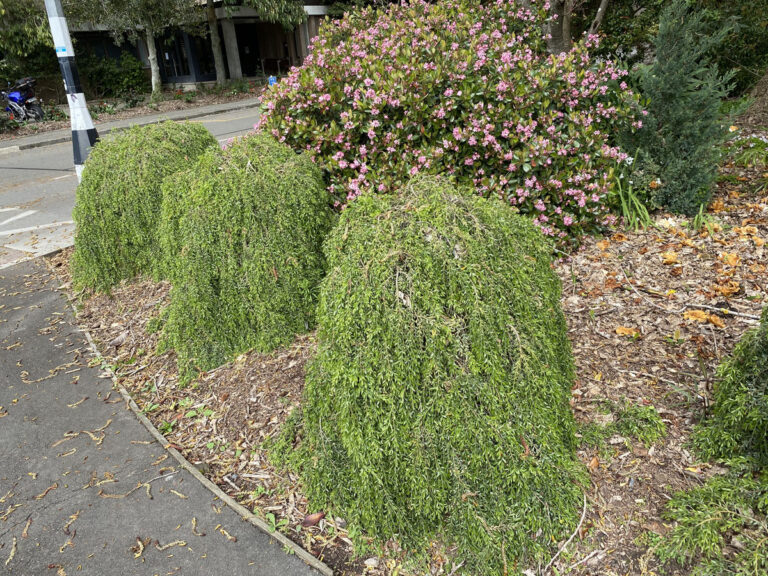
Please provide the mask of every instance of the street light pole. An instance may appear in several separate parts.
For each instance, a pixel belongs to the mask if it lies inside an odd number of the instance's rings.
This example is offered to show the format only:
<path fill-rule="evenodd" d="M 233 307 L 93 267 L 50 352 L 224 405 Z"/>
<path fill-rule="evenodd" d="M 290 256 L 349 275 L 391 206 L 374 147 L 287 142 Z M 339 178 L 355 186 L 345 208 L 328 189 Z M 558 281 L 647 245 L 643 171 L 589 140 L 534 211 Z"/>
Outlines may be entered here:
<path fill-rule="evenodd" d="M 53 38 L 55 48 L 66 91 L 70 112 L 74 161 L 78 181 L 80 181 L 84 164 L 91 149 L 98 139 L 98 135 L 87 107 L 74 57 L 74 53 L 67 23 L 60 0 L 45 0 L 45 5 Z"/>

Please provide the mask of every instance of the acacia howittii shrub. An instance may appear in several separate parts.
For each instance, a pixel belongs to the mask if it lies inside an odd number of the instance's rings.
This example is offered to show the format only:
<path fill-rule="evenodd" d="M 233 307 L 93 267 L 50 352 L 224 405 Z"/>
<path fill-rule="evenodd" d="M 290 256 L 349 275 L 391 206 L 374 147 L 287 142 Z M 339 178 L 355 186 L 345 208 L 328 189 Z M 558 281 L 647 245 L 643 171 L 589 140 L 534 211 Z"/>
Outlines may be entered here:
<path fill-rule="evenodd" d="M 100 290 L 107 290 L 119 281 L 155 271 L 160 252 L 157 230 L 159 224 L 162 201 L 161 185 L 164 178 L 189 166 L 206 149 L 217 144 L 216 140 L 202 125 L 189 123 L 168 122 L 133 127 L 98 143 L 92 151 L 85 165 L 82 181 L 76 190 L 76 202 L 73 215 L 76 224 L 75 247 L 72 266 L 75 285 Z"/>
<path fill-rule="evenodd" d="M 408 5 L 392 5 L 383 10 L 350 12 L 340 21 L 324 24 L 303 64 L 267 93 L 261 126 L 297 150 L 307 150 L 328 174 L 331 196 L 341 205 L 367 191 L 396 192 L 410 177 L 420 173 L 452 174 L 457 182 L 474 185 L 483 196 L 497 196 L 534 219 L 546 235 L 576 235 L 602 225 L 608 216 L 604 198 L 611 182 L 612 169 L 626 156 L 612 145 L 611 137 L 622 127 L 629 129 L 633 95 L 621 78 L 628 73 L 609 62 L 595 63 L 588 52 L 597 37 L 592 37 L 561 56 L 548 55 L 542 29 L 547 13 L 544 2 L 452 0 L 430 3 L 415 0 Z"/>
<path fill-rule="evenodd" d="M 194 369 L 211 369 L 237 354 L 251 349 L 266 352 L 291 341 L 295 335 L 313 329 L 318 285 L 325 272 L 322 242 L 334 218 L 324 187 L 321 171 L 305 154 L 298 155 L 286 145 L 278 143 L 270 135 L 258 134 L 238 139 L 222 153 L 210 150 L 191 171 L 176 176 L 175 183 L 187 188 L 174 194 L 171 181 L 164 190 L 168 199 L 163 215 L 163 246 L 170 250 L 169 276 L 173 285 L 165 330 L 165 342 L 177 351 L 180 372 L 184 378 L 194 375 Z"/>
<path fill-rule="evenodd" d="M 760 326 L 746 332 L 734 349 L 732 356 L 720 365 L 714 387 L 714 402 L 711 414 L 697 430 L 695 437 L 696 446 L 705 457 L 725 460 L 737 457 L 745 457 L 757 467 L 768 469 L 768 307 L 763 310 Z"/>
<path fill-rule="evenodd" d="M 551 268 L 551 247 L 530 220 L 519 216 L 496 199 L 484 199 L 433 177 L 420 177 L 396 195 L 363 195 L 346 209 L 324 245 L 329 271 L 322 284 L 318 313 L 318 352 L 308 371 L 302 414 L 276 443 L 273 453 L 299 467 L 313 509 L 332 509 L 372 535 L 385 539 L 395 535 L 407 545 L 422 546 L 435 537 L 459 546 L 457 555 L 482 574 L 501 574 L 505 561 L 520 567 L 543 560 L 552 550 L 552 544 L 572 531 L 581 511 L 581 468 L 574 455 L 574 421 L 568 404 L 574 371 L 564 317 L 559 305 L 560 283 Z M 298 436 L 301 440 L 296 450 L 288 449 Z"/>
<path fill-rule="evenodd" d="M 665 520 L 673 521 L 672 529 L 653 547 L 657 556 L 662 562 L 673 561 L 692 568 L 691 574 L 761 576 L 768 573 L 768 420 L 768 308 L 764 308 L 760 325 L 745 333 L 734 349 L 732 356 L 723 362 L 718 369 L 712 411 L 694 433 L 694 445 L 704 458 L 721 460 L 730 467 L 728 475 L 711 477 L 704 484 L 674 495 L 664 511 Z"/>

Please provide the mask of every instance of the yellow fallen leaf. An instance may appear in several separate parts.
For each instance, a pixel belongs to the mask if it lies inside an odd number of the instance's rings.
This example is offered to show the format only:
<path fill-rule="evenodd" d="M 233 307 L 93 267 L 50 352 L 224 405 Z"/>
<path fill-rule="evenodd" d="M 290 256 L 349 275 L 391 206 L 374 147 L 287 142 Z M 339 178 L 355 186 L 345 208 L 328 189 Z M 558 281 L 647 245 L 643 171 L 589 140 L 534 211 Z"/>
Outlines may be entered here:
<path fill-rule="evenodd" d="M 708 313 L 702 310 L 687 310 L 683 315 L 684 319 L 704 323 L 708 321 Z"/>
<path fill-rule="evenodd" d="M 720 259 L 726 264 L 730 266 L 738 266 L 741 262 L 741 257 L 735 253 L 731 253 L 725 252 L 720 255 Z"/>
<path fill-rule="evenodd" d="M 709 205 L 709 211 L 714 213 L 723 212 L 725 209 L 725 205 L 723 201 L 719 199 L 718 199 L 714 201 Z"/>
<path fill-rule="evenodd" d="M 713 314 L 709 314 L 708 319 L 709 323 L 710 323 L 720 328 L 725 328 L 725 324 L 724 322 L 720 317 Z"/>
<path fill-rule="evenodd" d="M 635 328 L 620 326 L 616 328 L 615 332 L 619 335 L 623 336 L 627 336 L 635 338 L 639 337 L 640 335 L 639 331 Z"/>
<path fill-rule="evenodd" d="M 678 255 L 675 251 L 661 252 L 662 262 L 665 265 L 670 265 L 679 263 Z"/>
<path fill-rule="evenodd" d="M 606 239 L 603 240 L 596 243 L 597 246 L 600 250 L 604 251 L 608 250 L 607 249 L 610 245 L 610 240 Z"/>
<path fill-rule="evenodd" d="M 709 313 L 703 310 L 690 310 L 685 312 L 683 316 L 686 320 L 690 320 L 702 323 L 709 323 L 720 328 L 724 328 L 725 324 L 719 316 Z"/>

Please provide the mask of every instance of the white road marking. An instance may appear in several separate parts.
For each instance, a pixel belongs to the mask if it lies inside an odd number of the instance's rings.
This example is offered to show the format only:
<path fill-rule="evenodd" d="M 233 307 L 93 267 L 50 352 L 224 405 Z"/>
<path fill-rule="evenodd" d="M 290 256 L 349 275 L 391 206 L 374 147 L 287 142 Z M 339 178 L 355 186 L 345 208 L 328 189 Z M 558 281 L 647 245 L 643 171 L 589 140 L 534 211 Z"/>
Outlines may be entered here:
<path fill-rule="evenodd" d="M 35 210 L 29 210 L 11 217 L 0 223 L 0 227 L 1 226 L 5 225 L 13 221 L 21 219 L 34 214 L 38 211 Z"/>
<path fill-rule="evenodd" d="M 15 211 L 20 209 L 21 208 L 13 207 L 7 207 L 3 208 L 0 208 L 0 213 L 4 212 Z"/>
<path fill-rule="evenodd" d="M 9 235 L 27 232 L 68 225 L 74 224 L 74 221 L 62 221 L 64 222 L 59 222 L 34 226 L 30 227 L 11 230 L 4 231 L 0 231 L 0 236 L 7 236 Z"/>
<path fill-rule="evenodd" d="M 74 174 L 68 174 L 61 176 L 53 178 L 50 180 L 53 181 L 59 180 L 70 177 L 77 175 L 73 173 Z"/>

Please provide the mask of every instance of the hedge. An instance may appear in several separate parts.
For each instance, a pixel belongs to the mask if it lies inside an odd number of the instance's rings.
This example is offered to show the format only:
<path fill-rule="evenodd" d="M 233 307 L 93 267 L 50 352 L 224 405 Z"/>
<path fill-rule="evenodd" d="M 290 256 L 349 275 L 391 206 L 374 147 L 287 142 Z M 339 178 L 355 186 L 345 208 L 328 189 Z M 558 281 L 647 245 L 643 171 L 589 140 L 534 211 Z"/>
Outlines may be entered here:
<path fill-rule="evenodd" d="M 486 200 L 433 177 L 419 177 L 393 196 L 362 195 L 344 211 L 324 247 L 330 271 L 322 284 L 318 312 L 318 354 L 309 368 L 302 411 L 274 445 L 273 454 L 298 466 L 313 510 L 333 510 L 370 534 L 385 539 L 396 536 L 407 545 L 422 546 L 435 537 L 457 545 L 459 556 L 480 574 L 500 574 L 504 563 L 521 567 L 544 559 L 557 541 L 573 530 L 581 509 L 582 468 L 575 458 L 574 420 L 568 404 L 574 371 L 564 316 L 559 305 L 560 284 L 551 267 L 551 247 L 534 225 L 495 199 Z M 297 450 L 286 450 L 300 436 Z"/>
<path fill-rule="evenodd" d="M 85 165 L 81 182 L 76 191 L 76 202 L 73 215 L 76 225 L 75 246 L 72 267 L 75 286 L 106 291 L 119 281 L 155 271 L 160 251 L 157 230 L 159 224 L 162 201 L 161 185 L 164 178 L 189 166 L 206 149 L 217 144 L 216 140 L 201 124 L 167 122 L 133 127 L 97 144 L 92 151 Z"/>

